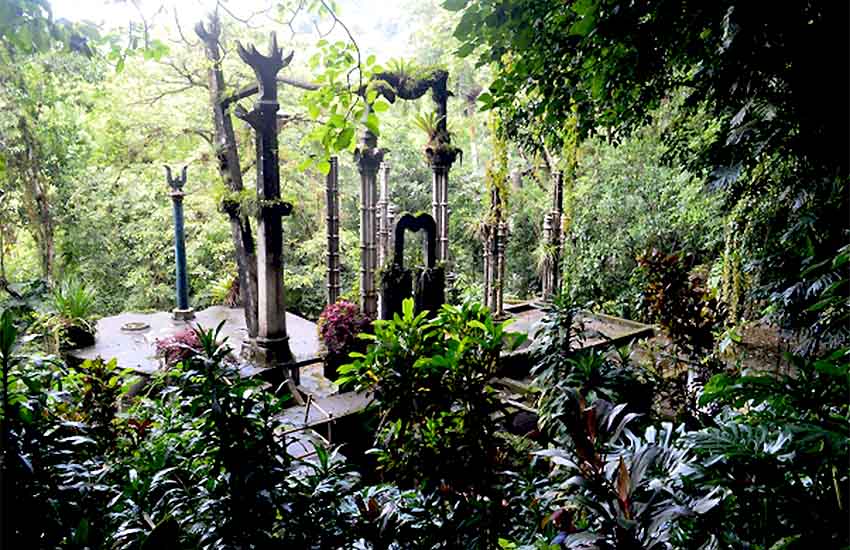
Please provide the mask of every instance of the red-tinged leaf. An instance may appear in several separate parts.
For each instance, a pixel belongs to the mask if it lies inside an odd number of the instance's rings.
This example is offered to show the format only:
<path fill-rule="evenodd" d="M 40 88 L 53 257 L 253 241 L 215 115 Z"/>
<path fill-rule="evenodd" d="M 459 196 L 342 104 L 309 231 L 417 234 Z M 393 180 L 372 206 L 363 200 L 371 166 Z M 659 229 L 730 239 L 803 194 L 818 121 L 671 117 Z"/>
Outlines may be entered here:
<path fill-rule="evenodd" d="M 617 485 L 618 498 L 625 517 L 632 520 L 629 499 L 630 485 L 630 476 L 628 470 L 622 457 L 621 457 L 619 461 Z"/>

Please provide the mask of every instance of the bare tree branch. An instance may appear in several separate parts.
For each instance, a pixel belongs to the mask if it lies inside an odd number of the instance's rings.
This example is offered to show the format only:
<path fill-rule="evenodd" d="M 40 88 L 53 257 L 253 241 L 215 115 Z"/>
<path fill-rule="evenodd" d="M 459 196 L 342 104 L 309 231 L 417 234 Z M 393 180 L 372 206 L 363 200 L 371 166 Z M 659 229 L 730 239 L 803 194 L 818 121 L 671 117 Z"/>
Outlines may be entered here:
<path fill-rule="evenodd" d="M 129 104 L 132 105 L 139 105 L 143 104 L 152 105 L 167 96 L 179 94 L 195 88 L 196 86 L 190 84 L 177 89 L 167 90 L 157 95 L 135 102 Z"/>
<path fill-rule="evenodd" d="M 245 18 L 241 18 L 236 15 L 222 2 L 218 2 L 218 6 L 219 6 L 231 17 L 237 21 L 251 28 L 259 28 L 261 25 L 253 25 L 251 22 L 252 19 L 261 15 L 265 14 L 267 10 L 265 9 L 254 12 Z"/>
<path fill-rule="evenodd" d="M 198 46 L 198 43 L 193 41 L 189 41 L 185 36 L 183 32 L 177 12 L 176 5 L 173 10 L 174 18 L 179 35 L 184 44 L 190 48 L 194 48 Z"/>

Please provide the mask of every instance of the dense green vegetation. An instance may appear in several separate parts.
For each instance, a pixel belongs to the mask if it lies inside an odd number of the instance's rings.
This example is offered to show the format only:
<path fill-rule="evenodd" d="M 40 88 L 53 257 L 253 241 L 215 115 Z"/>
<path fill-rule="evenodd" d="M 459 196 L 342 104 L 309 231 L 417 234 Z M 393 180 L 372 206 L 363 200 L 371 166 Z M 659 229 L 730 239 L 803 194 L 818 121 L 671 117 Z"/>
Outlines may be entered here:
<path fill-rule="evenodd" d="M 735 549 L 850 548 L 846 518 L 850 485 L 850 211 L 846 5 L 801 0 L 770 7 L 735 0 L 623 3 L 604 0 L 404 0 L 409 56 L 371 46 L 397 38 L 398 29 L 351 24 L 370 10 L 351 2 L 273 1 L 248 14 L 234 2 L 211 2 L 224 58 L 213 64 L 203 39 L 177 9 L 146 11 L 146 3 L 124 2 L 133 24 L 110 27 L 55 19 L 46 0 L 0 0 L 0 366 L 2 370 L 2 548 L 226 548 Z M 294 438 L 280 415 L 295 399 L 288 388 L 244 377 L 219 327 L 195 327 L 156 344 L 167 368 L 145 381 L 106 358 L 77 364 L 62 352 L 90 342 L 96 318 L 130 310 L 161 311 L 173 308 L 174 264 L 171 207 L 163 166 L 188 166 L 185 206 L 191 303 L 197 308 L 239 302 L 238 273 L 232 230 L 234 216 L 256 229 L 254 138 L 249 126 L 233 118 L 243 191 L 234 192 L 221 165 L 209 89 L 210 68 L 222 71 L 224 95 L 237 94 L 256 79 L 235 53 L 237 42 L 264 44 L 271 29 L 295 55 L 280 84 L 279 149 L 282 195 L 295 209 L 284 222 L 286 299 L 289 310 L 318 324 L 341 387 L 374 394 L 373 406 L 338 430 L 341 446 L 316 445 L 311 457 L 296 459 L 287 451 Z M 448 132 L 464 156 L 452 167 L 449 186 L 451 267 L 456 277 L 442 310 L 416 314 L 410 300 L 395 319 L 371 322 L 349 301 L 325 307 L 325 175 L 330 154 L 340 158 L 342 289 L 346 300 L 358 297 L 359 176 L 352 154 L 364 126 L 377 135 L 390 165 L 392 201 L 401 212 L 430 211 L 432 174 L 423 150 L 441 136 L 430 99 L 399 100 L 406 78 L 429 78 L 440 69 L 449 71 Z M 507 405 L 495 388 L 506 372 L 499 358 L 524 340 L 479 303 L 482 298 L 482 232 L 492 188 L 500 189 L 508 225 L 506 300 L 531 300 L 541 292 L 539 267 L 550 252 L 541 235 L 557 171 L 564 175 L 562 284 L 521 367 L 529 374 L 528 410 Z M 582 349 L 581 309 L 657 324 L 663 335 L 646 345 Z M 770 358 L 753 362 L 741 340 L 751 331 L 772 335 Z M 244 96 L 227 107 L 250 106 Z"/>

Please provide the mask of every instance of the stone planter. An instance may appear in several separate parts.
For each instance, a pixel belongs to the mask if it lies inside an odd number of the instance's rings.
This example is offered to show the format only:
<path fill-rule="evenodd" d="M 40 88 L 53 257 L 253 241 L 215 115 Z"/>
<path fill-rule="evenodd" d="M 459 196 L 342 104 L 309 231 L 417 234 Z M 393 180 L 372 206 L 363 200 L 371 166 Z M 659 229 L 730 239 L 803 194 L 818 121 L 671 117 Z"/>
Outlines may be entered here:
<path fill-rule="evenodd" d="M 351 361 L 346 354 L 333 353 L 325 352 L 323 359 L 323 375 L 331 381 L 335 381 L 338 377 L 338 368 L 343 365 Z"/>
<path fill-rule="evenodd" d="M 95 334 L 85 327 L 80 326 L 76 324 L 69 323 L 64 326 L 62 330 L 63 334 L 59 344 L 60 351 L 67 351 L 92 346 L 95 342 Z"/>

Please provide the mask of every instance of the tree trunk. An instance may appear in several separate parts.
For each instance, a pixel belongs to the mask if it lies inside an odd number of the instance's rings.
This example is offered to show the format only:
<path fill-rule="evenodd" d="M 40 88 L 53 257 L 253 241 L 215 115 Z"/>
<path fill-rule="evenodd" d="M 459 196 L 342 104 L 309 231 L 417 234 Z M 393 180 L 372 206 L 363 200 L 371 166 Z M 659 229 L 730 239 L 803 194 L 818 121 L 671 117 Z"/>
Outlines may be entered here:
<path fill-rule="evenodd" d="M 229 111 L 222 101 L 225 97 L 224 75 L 221 68 L 220 23 L 217 14 L 212 14 L 207 28 L 203 23 L 198 23 L 194 29 L 204 44 L 206 56 L 211 64 L 209 72 L 209 87 L 215 134 L 215 149 L 219 172 L 226 186 L 236 196 L 243 190 L 242 174 L 233 126 Z M 238 272 L 240 296 L 245 312 L 246 326 L 250 337 L 255 338 L 258 332 L 257 271 L 257 263 L 255 245 L 248 216 L 240 211 L 239 204 L 232 200 L 225 200 L 223 207 L 229 218 Z"/>
<path fill-rule="evenodd" d="M 24 147 L 24 151 L 21 157 L 17 160 L 19 173 L 24 187 L 24 194 L 29 203 L 25 208 L 29 218 L 33 237 L 39 249 L 42 276 L 49 286 L 53 277 L 55 252 L 54 225 L 53 216 L 47 195 L 48 191 L 39 168 L 41 160 L 37 150 L 37 144 L 24 117 L 20 117 L 18 121 L 18 127 Z"/>

